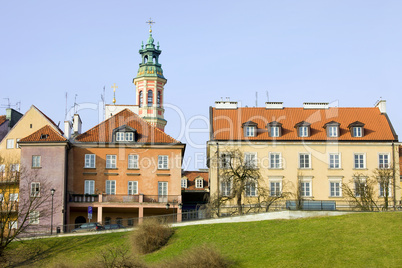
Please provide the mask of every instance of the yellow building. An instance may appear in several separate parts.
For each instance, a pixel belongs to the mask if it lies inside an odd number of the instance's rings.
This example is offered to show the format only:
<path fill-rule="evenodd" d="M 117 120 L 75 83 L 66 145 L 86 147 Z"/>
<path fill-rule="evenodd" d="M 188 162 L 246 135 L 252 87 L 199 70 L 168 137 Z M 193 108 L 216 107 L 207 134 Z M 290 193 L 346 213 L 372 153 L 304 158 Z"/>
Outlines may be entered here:
<path fill-rule="evenodd" d="M 390 204 L 400 204 L 401 192 L 399 185 L 399 145 L 397 136 L 386 113 L 386 102 L 382 100 L 373 108 L 349 108 L 329 107 L 329 103 L 306 103 L 300 108 L 285 108 L 281 102 L 266 102 L 266 107 L 258 108 L 238 107 L 237 102 L 224 101 L 216 102 L 216 106 L 210 109 L 210 139 L 207 144 L 210 172 L 211 197 L 230 195 L 230 184 L 220 181 L 219 177 L 225 167 L 225 153 L 238 149 L 243 153 L 245 159 L 259 170 L 262 178 L 257 185 L 248 185 L 243 193 L 245 206 L 252 204 L 259 194 L 259 186 L 268 189 L 270 195 L 274 196 L 283 191 L 290 193 L 287 199 L 294 199 L 298 188 L 300 188 L 303 200 L 332 201 L 333 209 L 341 209 L 350 206 L 342 187 L 348 184 L 352 190 L 356 177 L 372 178 L 374 170 L 395 167 L 394 176 L 390 185 Z M 383 200 L 384 191 L 378 182 L 374 187 L 376 199 L 380 204 Z M 231 206 L 233 202 L 225 205 Z"/>

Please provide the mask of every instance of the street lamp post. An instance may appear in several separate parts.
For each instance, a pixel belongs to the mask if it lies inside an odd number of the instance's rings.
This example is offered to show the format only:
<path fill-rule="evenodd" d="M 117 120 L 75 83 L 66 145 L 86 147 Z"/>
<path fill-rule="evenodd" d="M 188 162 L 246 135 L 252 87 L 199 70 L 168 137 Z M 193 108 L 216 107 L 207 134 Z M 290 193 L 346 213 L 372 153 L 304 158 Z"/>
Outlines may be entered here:
<path fill-rule="evenodd" d="M 51 212 L 51 236 L 53 232 L 53 202 L 54 194 L 56 190 L 53 188 L 51 190 L 52 201 Z"/>

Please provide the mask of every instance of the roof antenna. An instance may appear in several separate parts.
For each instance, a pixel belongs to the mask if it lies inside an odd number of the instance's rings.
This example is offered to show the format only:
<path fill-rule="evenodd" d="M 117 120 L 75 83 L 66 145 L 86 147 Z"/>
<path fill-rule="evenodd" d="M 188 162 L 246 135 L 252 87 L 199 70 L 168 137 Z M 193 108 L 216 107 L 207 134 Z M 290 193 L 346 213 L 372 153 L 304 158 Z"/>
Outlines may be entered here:
<path fill-rule="evenodd" d="M 270 92 L 266 91 L 267 102 L 269 102 L 269 93 Z"/>
<path fill-rule="evenodd" d="M 65 108 L 65 119 L 67 119 L 67 112 L 68 98 L 68 94 L 69 93 L 65 92 L 65 101 L 66 99 Z"/>
<path fill-rule="evenodd" d="M 255 107 L 258 107 L 258 93 L 256 90 L 256 100 Z"/>
<path fill-rule="evenodd" d="M 78 113 L 77 112 L 77 107 L 78 105 L 76 101 L 78 95 L 76 94 L 75 93 L 74 107 L 74 114 Z"/>

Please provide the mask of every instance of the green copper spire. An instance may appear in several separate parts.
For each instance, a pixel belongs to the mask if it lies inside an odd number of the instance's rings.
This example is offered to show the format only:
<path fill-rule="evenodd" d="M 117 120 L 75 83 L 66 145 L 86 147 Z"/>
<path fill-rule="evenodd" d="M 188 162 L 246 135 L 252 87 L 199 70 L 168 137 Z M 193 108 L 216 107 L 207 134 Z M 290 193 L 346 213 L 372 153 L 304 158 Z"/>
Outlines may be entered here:
<path fill-rule="evenodd" d="M 157 77 L 164 78 L 163 73 L 161 66 L 158 61 L 159 59 L 159 55 L 161 54 L 161 50 L 159 50 L 159 41 L 156 49 L 154 43 L 154 39 L 152 36 L 152 29 L 150 29 L 150 34 L 144 49 L 144 45 L 142 42 L 141 48 L 139 52 L 142 58 L 142 62 L 140 63 L 136 78 L 141 77 Z"/>

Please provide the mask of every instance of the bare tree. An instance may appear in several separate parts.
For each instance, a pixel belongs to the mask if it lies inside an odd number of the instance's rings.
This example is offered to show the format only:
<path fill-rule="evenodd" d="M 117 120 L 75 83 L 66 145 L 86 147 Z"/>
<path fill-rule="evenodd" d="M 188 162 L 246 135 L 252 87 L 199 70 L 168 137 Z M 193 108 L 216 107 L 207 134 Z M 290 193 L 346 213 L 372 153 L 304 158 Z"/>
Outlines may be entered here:
<path fill-rule="evenodd" d="M 373 178 L 378 181 L 379 187 L 379 196 L 384 198 L 384 203 L 383 208 L 384 210 L 388 210 L 389 206 L 389 198 L 391 194 L 390 190 L 392 183 L 392 181 L 394 174 L 393 166 L 388 168 L 376 168 L 373 172 Z"/>
<path fill-rule="evenodd" d="M 364 174 L 358 173 L 353 176 L 353 179 L 350 180 L 349 184 L 343 184 L 342 187 L 343 194 L 348 200 L 352 207 L 364 211 L 371 211 L 378 210 L 377 200 L 376 195 L 374 189 L 376 182 L 376 180 L 367 176 Z"/>
<path fill-rule="evenodd" d="M 31 183 L 35 182 L 39 180 L 35 172 L 28 172 L 16 162 L 0 157 L 0 199 L 1 203 L 0 208 L 0 258 L 4 258 L 4 252 L 11 242 L 24 233 L 29 227 L 31 223 L 35 223 L 37 215 L 43 216 L 49 213 L 46 205 L 45 204 L 49 202 L 50 195 L 41 195 L 36 192 L 31 192 L 28 198 L 20 198 L 20 187 L 31 189 Z M 42 189 L 42 193 L 47 184 L 43 184 Z M 43 178 L 39 179 L 43 182 Z"/>

